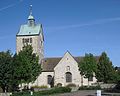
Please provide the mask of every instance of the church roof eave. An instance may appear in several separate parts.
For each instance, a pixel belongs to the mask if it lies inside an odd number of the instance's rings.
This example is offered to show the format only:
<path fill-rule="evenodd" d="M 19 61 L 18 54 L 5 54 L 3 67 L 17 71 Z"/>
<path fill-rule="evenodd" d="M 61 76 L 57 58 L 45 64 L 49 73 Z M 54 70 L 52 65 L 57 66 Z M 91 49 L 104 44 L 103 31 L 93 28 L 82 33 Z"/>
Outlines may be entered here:
<path fill-rule="evenodd" d="M 16 36 L 28 36 L 39 35 L 41 32 L 41 24 L 38 24 L 34 26 L 28 26 L 26 23 L 25 25 L 21 25 L 20 29 Z"/>

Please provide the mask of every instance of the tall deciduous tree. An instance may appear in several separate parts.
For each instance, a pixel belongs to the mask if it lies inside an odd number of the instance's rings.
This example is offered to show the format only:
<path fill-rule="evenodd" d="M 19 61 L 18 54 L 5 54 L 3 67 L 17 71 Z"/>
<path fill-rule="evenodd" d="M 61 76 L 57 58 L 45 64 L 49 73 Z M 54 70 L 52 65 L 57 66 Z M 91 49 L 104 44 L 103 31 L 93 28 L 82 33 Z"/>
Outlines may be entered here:
<path fill-rule="evenodd" d="M 85 56 L 81 62 L 79 63 L 79 67 L 80 73 L 83 77 L 84 74 L 85 78 L 89 78 L 93 77 L 94 73 L 96 73 L 97 67 L 96 60 L 93 55 L 94 54 L 89 53 L 91 54 L 85 54 Z M 88 83 L 89 85 L 89 81 L 88 79 Z"/>
<path fill-rule="evenodd" d="M 97 65 L 98 65 L 98 69 L 96 75 L 96 77 L 98 81 L 108 83 L 109 81 L 113 81 L 114 77 L 114 71 L 115 73 L 113 66 L 112 67 L 112 62 L 110 62 L 109 58 L 105 52 L 103 52 L 100 57 Z"/>
<path fill-rule="evenodd" d="M 117 82 L 120 81 L 120 67 L 115 67 L 115 71 L 117 79 Z"/>
<path fill-rule="evenodd" d="M 115 67 L 114 70 L 115 70 L 113 76 L 114 79 L 113 80 L 114 83 L 116 83 L 120 81 L 120 71 L 119 67 Z"/>
<path fill-rule="evenodd" d="M 9 87 L 10 83 L 11 85 L 12 71 L 12 55 L 10 51 L 9 50 L 5 52 L 0 52 L 0 86 L 3 90 L 3 92 L 7 91 Z"/>
<path fill-rule="evenodd" d="M 19 81 L 18 83 L 20 84 L 25 83 L 29 84 L 28 83 L 35 81 L 37 77 L 41 72 L 41 65 L 39 63 L 39 58 L 34 52 L 33 54 L 33 49 L 31 45 L 28 45 L 24 46 L 22 50 L 17 54 L 14 56 L 14 63 L 15 67 L 14 72 L 15 70 L 14 77 L 15 78 Z"/>

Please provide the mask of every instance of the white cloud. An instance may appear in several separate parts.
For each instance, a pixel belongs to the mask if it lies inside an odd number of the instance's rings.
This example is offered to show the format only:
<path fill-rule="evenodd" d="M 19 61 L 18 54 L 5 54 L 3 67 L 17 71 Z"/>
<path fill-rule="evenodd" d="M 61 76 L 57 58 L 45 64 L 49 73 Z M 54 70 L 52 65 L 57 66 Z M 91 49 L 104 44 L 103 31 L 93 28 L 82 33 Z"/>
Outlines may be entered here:
<path fill-rule="evenodd" d="M 76 24 L 63 26 L 58 26 L 52 27 L 48 27 L 46 28 L 55 29 L 62 29 L 75 28 L 83 27 L 97 25 L 98 24 L 102 24 L 111 22 L 116 21 L 120 21 L 120 17 L 115 17 L 117 18 L 113 18 L 101 19 L 97 20 L 86 23 L 82 24 Z"/>
<path fill-rule="evenodd" d="M 23 0 L 19 0 L 19 2 L 8 5 L 4 7 L 0 8 L 0 11 L 3 11 L 4 10 L 15 6 L 19 3 L 23 2 Z"/>

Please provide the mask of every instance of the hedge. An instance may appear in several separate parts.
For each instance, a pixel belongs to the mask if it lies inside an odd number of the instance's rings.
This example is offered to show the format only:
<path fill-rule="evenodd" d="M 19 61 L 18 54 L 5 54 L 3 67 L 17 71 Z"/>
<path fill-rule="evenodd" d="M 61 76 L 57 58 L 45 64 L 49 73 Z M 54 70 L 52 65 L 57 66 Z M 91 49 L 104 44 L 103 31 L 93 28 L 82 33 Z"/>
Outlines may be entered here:
<path fill-rule="evenodd" d="M 62 93 L 71 92 L 71 88 L 65 87 L 56 87 L 50 90 L 45 90 L 37 92 L 34 92 L 32 96 L 48 95 L 53 94 Z M 30 96 L 30 92 L 17 92 L 19 93 L 15 93 L 11 96 Z"/>
<path fill-rule="evenodd" d="M 83 86 L 79 87 L 79 90 L 98 90 L 102 88 L 99 86 L 88 86 L 90 87 L 86 86 Z"/>

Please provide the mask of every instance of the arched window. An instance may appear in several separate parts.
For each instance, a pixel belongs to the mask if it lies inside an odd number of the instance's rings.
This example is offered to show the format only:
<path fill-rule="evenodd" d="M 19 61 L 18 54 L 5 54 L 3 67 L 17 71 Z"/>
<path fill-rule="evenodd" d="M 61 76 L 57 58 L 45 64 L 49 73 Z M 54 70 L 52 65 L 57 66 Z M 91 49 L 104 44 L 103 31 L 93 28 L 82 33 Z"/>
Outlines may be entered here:
<path fill-rule="evenodd" d="M 93 76 L 90 76 L 88 79 L 88 81 L 93 81 Z"/>
<path fill-rule="evenodd" d="M 72 82 L 72 74 L 70 72 L 66 72 L 66 82 Z"/>
<path fill-rule="evenodd" d="M 51 84 L 52 80 L 52 76 L 50 74 L 49 76 L 48 74 L 47 79 L 48 84 Z"/>

